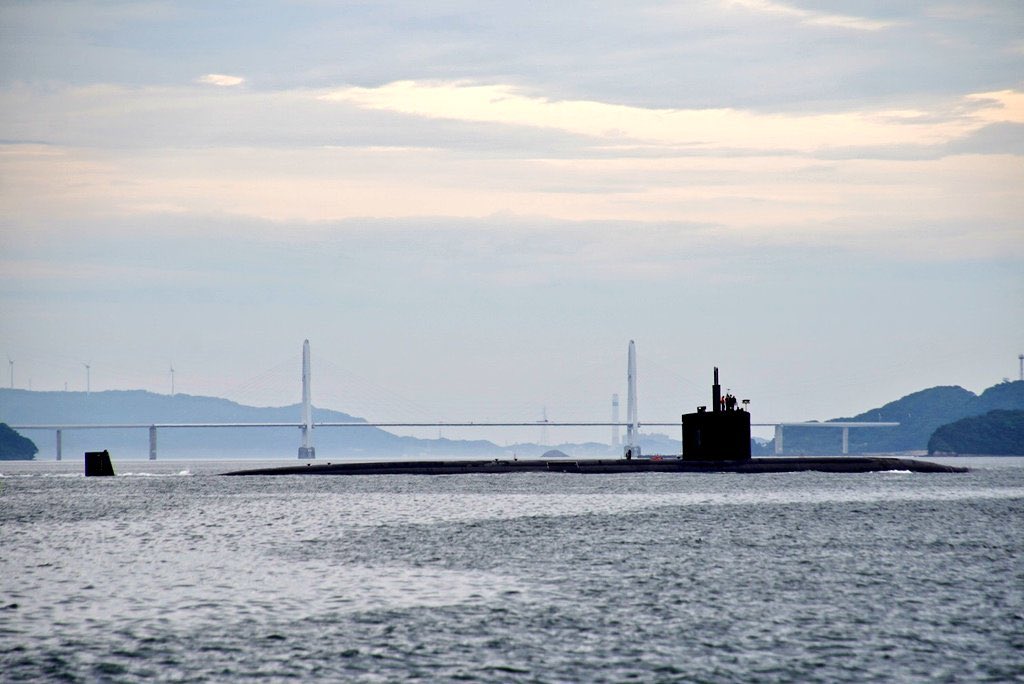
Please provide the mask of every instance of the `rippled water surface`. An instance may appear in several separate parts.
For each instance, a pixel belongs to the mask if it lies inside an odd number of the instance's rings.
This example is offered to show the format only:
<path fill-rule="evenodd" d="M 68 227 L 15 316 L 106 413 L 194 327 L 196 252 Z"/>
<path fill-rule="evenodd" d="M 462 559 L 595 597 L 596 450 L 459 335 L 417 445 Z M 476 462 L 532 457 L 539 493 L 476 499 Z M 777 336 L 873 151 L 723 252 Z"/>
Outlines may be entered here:
<path fill-rule="evenodd" d="M 120 477 L 84 479 L 77 463 L 0 464 L 0 680 L 124 681 L 148 678 L 187 681 L 268 679 L 538 681 L 1021 681 L 1024 672 L 1024 459 L 973 460 L 968 474 L 659 474 L 593 475 L 533 473 L 506 475 L 220 478 L 240 463 L 115 463 Z"/>

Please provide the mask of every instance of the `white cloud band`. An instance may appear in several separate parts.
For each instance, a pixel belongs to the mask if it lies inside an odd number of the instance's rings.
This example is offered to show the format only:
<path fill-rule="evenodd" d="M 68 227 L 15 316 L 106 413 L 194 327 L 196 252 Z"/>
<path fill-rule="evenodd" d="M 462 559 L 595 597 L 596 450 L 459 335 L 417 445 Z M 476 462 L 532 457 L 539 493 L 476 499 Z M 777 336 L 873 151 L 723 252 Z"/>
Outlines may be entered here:
<path fill-rule="evenodd" d="M 244 83 L 245 79 L 240 77 L 222 74 L 207 74 L 197 79 L 197 82 L 205 84 L 223 87 L 232 87 Z"/>

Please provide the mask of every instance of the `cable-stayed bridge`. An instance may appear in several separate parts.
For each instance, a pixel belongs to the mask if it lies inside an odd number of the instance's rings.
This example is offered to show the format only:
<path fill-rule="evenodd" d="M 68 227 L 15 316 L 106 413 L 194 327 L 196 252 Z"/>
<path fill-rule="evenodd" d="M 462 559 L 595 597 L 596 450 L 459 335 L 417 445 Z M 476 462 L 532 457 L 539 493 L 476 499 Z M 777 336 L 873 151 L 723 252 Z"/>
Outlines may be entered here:
<path fill-rule="evenodd" d="M 613 446 L 616 446 L 619 428 L 626 428 L 626 439 L 621 448 L 632 457 L 641 457 L 639 445 L 639 432 L 642 427 L 673 427 L 681 430 L 682 422 L 643 422 L 639 420 L 637 406 L 636 344 L 630 340 L 627 364 L 627 379 L 626 422 L 618 421 L 618 395 L 613 395 L 612 402 L 613 412 L 611 421 L 412 421 L 405 422 L 387 421 L 313 421 L 312 405 L 310 345 L 307 339 L 303 344 L 302 365 L 302 399 L 300 419 L 293 422 L 199 422 L 99 423 L 60 423 L 11 425 L 14 429 L 25 431 L 45 430 L 55 432 L 55 458 L 61 461 L 63 436 L 64 431 L 95 430 L 149 430 L 149 460 L 156 460 L 158 452 L 158 431 L 179 429 L 284 428 L 298 429 L 300 434 L 297 458 L 309 460 L 316 458 L 313 436 L 316 429 L 383 428 L 485 428 L 560 427 L 613 428 Z M 775 454 L 784 454 L 784 428 L 789 427 L 810 427 L 842 430 L 842 454 L 849 452 L 849 428 L 874 428 L 899 426 L 894 422 L 779 422 L 775 423 L 752 423 L 752 426 L 775 428 Z"/>

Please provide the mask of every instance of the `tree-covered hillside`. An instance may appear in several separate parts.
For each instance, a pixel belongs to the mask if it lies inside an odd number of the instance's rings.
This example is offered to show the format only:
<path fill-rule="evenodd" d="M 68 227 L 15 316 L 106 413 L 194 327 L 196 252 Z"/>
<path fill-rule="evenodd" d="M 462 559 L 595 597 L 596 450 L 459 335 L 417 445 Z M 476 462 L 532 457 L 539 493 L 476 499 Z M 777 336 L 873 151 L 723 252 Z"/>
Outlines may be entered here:
<path fill-rule="evenodd" d="M 38 451 L 36 445 L 29 439 L 21 435 L 10 427 L 5 423 L 0 423 L 0 460 L 32 460 Z"/>
<path fill-rule="evenodd" d="M 928 443 L 928 454 L 1024 455 L 1024 411 L 993 410 L 983 415 L 968 417 L 940 427 L 933 433 Z"/>
<path fill-rule="evenodd" d="M 989 388 L 979 396 L 959 386 L 939 386 L 913 393 L 897 400 L 850 417 L 837 418 L 830 422 L 899 422 L 899 428 L 851 428 L 849 432 L 849 453 L 877 453 L 925 450 L 932 435 L 939 427 L 966 417 L 980 415 L 992 410 L 1024 410 L 1024 382 L 1016 381 L 1002 383 Z M 786 428 L 784 440 L 786 454 L 835 454 L 841 451 L 841 431 L 816 428 Z"/>

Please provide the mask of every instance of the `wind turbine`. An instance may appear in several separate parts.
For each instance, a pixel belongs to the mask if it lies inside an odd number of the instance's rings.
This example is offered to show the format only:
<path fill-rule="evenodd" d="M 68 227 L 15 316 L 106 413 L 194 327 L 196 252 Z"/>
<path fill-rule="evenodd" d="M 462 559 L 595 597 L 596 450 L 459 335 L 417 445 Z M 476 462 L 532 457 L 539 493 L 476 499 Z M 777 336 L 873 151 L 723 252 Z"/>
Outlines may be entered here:
<path fill-rule="evenodd" d="M 13 378 L 13 372 L 14 362 L 9 355 L 8 358 L 9 363 L 10 385 L 10 389 L 14 389 Z"/>
<path fill-rule="evenodd" d="M 86 386 L 87 395 L 89 395 L 91 390 L 90 378 L 91 364 L 83 362 L 83 366 L 85 367 L 86 371 L 86 377 L 87 381 Z"/>
<path fill-rule="evenodd" d="M 174 376 L 175 370 L 173 366 L 173 361 L 170 365 L 171 392 L 172 398 L 175 394 L 174 380 Z"/>

